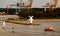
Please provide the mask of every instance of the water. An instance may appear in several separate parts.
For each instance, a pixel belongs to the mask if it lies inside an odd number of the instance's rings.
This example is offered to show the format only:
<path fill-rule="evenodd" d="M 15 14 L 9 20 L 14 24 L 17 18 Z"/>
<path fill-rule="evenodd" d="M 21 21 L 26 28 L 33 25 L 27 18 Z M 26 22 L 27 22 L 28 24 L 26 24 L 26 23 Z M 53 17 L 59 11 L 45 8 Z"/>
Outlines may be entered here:
<path fill-rule="evenodd" d="M 7 25 L 5 30 L 1 29 L 0 30 L 0 35 L 3 36 L 60 36 L 60 22 L 36 22 L 34 23 L 39 23 L 41 25 L 37 26 L 31 26 L 33 27 L 25 25 L 21 25 L 10 23 L 6 23 Z M 55 32 L 48 32 L 44 31 L 45 28 L 50 26 L 53 26 L 55 28 Z M 12 33 L 11 30 L 12 27 L 16 28 L 15 29 L 15 33 Z M 0 23 L 0 28 L 2 25 L 2 23 Z M 12 26 L 12 24 L 13 24 L 13 25 Z"/>

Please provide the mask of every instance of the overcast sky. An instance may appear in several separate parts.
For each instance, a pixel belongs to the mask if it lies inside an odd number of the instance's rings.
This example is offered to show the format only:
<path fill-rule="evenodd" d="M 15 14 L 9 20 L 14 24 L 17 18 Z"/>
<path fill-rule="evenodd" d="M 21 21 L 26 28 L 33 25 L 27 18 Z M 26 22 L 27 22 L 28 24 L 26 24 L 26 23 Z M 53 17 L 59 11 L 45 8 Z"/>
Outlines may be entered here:
<path fill-rule="evenodd" d="M 44 5 L 46 5 L 46 3 L 51 2 L 53 1 L 51 0 L 33 0 L 33 2 L 32 7 L 35 8 L 39 8 L 43 6 Z M 0 0 L 0 8 L 6 8 L 7 4 L 10 8 L 11 6 L 9 5 L 13 4 L 17 4 L 16 3 L 21 1 L 19 0 Z M 60 7 L 60 2 L 59 4 L 60 0 L 58 0 L 57 8 L 58 7 Z M 29 0 L 23 0 L 24 3 L 25 1 L 26 5 L 28 3 L 27 1 Z M 12 6 L 15 7 L 17 6 Z M 27 2 L 27 3 L 26 3 L 26 2 Z"/>

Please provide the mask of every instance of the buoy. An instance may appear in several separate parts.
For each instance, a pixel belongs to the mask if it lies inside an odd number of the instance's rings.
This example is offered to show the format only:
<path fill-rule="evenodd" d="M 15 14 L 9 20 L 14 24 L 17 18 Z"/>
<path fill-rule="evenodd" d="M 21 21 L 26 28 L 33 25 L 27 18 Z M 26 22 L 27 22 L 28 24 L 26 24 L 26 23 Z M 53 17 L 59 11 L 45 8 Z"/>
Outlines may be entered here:
<path fill-rule="evenodd" d="M 14 27 L 12 27 L 12 33 L 16 32 L 14 31 Z"/>

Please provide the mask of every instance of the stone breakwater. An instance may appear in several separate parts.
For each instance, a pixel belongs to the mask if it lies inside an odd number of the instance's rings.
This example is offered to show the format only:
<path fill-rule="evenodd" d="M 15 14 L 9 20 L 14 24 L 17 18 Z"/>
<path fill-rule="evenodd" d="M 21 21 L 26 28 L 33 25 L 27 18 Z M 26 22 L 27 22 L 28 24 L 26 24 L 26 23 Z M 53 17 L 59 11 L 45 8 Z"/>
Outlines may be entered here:
<path fill-rule="evenodd" d="M 10 20 L 6 20 L 6 22 L 18 24 L 25 25 L 30 25 L 37 26 L 41 24 L 31 23 L 30 23 L 26 21 L 20 21 Z"/>

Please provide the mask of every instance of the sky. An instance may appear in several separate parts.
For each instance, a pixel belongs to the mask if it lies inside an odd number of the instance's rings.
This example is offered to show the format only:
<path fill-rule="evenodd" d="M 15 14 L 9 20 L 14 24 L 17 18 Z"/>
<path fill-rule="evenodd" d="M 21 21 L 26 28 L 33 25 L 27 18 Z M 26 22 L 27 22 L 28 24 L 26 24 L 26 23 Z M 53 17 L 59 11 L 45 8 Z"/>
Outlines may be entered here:
<path fill-rule="evenodd" d="M 17 3 L 18 1 L 18 3 L 22 1 L 21 0 L 0 0 L 0 8 L 6 8 L 8 4 L 9 9 L 10 8 L 16 8 L 16 6 L 11 6 L 9 5 L 14 4 L 16 5 Z M 50 2 L 51 4 L 52 0 L 33 0 L 32 7 L 33 8 L 42 8 L 43 5 L 46 5 L 46 3 Z M 57 8 L 58 7 L 60 7 L 60 0 L 58 0 Z M 23 3 L 24 1 L 26 5 L 27 4 L 30 2 L 26 2 L 29 0 L 23 0 Z"/>

